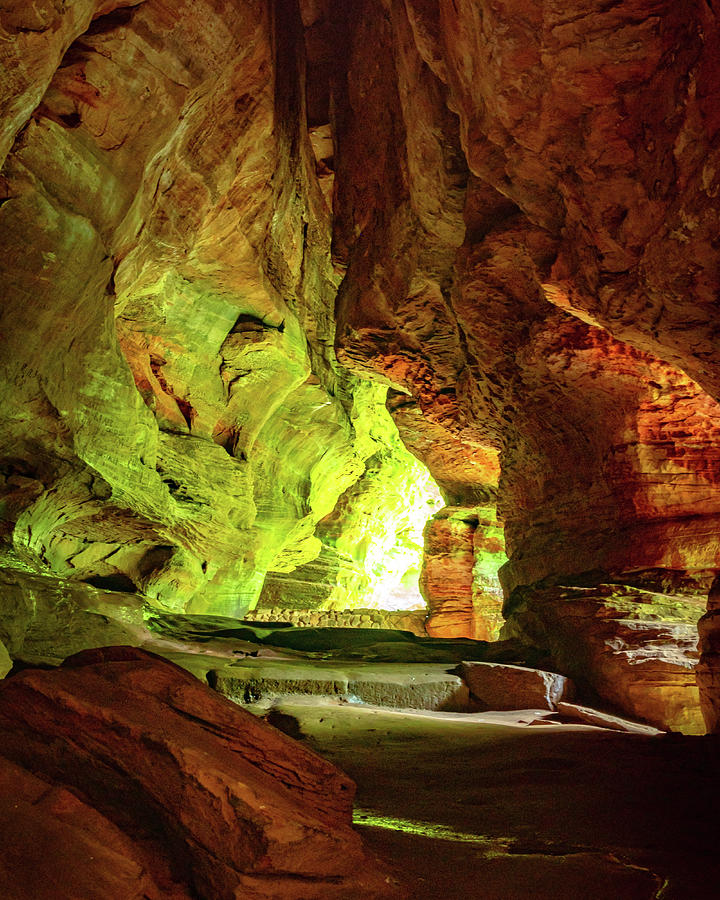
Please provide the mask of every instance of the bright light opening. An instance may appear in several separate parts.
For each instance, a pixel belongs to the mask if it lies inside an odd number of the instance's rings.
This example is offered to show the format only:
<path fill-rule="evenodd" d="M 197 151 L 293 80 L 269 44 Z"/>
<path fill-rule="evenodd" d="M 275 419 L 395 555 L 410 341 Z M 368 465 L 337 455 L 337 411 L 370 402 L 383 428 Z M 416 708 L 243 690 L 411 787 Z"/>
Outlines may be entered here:
<path fill-rule="evenodd" d="M 445 505 L 437 485 L 426 468 L 405 447 L 389 414 L 383 409 L 387 419 L 383 424 L 385 448 L 368 462 L 365 477 L 342 499 L 342 527 L 334 542 L 335 550 L 350 564 L 338 573 L 338 581 L 326 604 L 325 608 L 342 609 L 422 610 L 426 605 L 418 586 L 423 560 L 423 531 L 428 520 Z"/>

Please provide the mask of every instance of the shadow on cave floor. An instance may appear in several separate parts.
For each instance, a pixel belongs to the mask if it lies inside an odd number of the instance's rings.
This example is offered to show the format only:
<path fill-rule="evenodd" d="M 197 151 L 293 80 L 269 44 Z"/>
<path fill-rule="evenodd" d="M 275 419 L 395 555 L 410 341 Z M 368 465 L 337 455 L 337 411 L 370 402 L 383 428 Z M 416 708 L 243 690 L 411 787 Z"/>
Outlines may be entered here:
<path fill-rule="evenodd" d="M 715 776 L 719 746 L 716 738 L 627 733 L 547 721 L 547 710 L 471 713 L 399 709 L 369 701 L 354 702 L 360 686 L 371 697 L 378 684 L 386 692 L 390 673 L 400 674 L 403 692 L 419 666 L 431 677 L 413 699 L 443 697 L 457 688 L 455 668 L 460 660 L 475 659 L 528 664 L 511 644 L 423 639 L 409 633 L 364 629 L 306 629 L 259 627 L 215 616 L 138 615 L 122 640 L 135 642 L 181 664 L 231 697 L 252 709 L 257 682 L 271 695 L 255 711 L 345 770 L 357 782 L 356 825 L 372 849 L 389 863 L 408 884 L 412 900 L 616 900 L 715 900 L 720 878 L 716 820 L 720 788 Z M 44 631 L 35 646 L 27 642 L 31 665 L 43 660 Z M 283 695 L 290 683 L 296 693 L 301 682 L 308 684 L 306 697 Z M 97 634 L 72 633 L 73 641 L 97 640 Z M 336 697 L 317 696 L 331 685 Z M 83 648 L 68 645 L 63 656 Z"/>
<path fill-rule="evenodd" d="M 512 663 L 513 645 L 425 640 L 406 633 L 335 629 L 219 630 L 217 621 L 194 621 L 189 635 L 187 619 L 164 620 L 158 630 L 174 638 L 255 641 L 256 653 L 215 670 L 216 688 L 331 760 L 353 778 L 358 786 L 355 820 L 367 843 L 399 873 L 414 900 L 531 900 L 709 900 L 717 897 L 720 872 L 715 815 L 720 801 L 720 786 L 716 774 L 719 739 L 663 733 L 629 733 L 562 721 L 545 710 L 463 713 L 424 708 L 400 709 L 353 694 L 379 683 L 385 692 L 395 676 L 418 687 L 415 669 L 434 674 L 432 683 L 421 688 L 421 696 L 435 698 L 457 657 L 488 659 L 499 653 Z"/>
<path fill-rule="evenodd" d="M 401 711 L 291 698 L 274 704 L 273 716 L 280 727 L 292 719 L 294 733 L 349 774 L 358 784 L 355 822 L 374 851 L 395 867 L 417 900 L 480 898 L 489 900 L 608 900 L 618 898 L 703 900 L 719 896 L 716 811 L 720 794 L 716 773 L 718 740 L 677 735 L 644 736 L 582 726 L 528 724 L 535 720 L 526 713 L 503 713 L 483 723 L 451 714 Z"/>

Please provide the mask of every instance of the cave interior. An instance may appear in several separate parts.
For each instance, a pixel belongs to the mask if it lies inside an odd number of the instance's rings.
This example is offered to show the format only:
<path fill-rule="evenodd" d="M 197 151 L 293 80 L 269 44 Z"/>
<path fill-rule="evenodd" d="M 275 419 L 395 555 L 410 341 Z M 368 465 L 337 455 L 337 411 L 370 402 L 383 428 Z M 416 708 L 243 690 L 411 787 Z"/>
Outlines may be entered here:
<path fill-rule="evenodd" d="M 0 4 L 0 734 L 0 894 L 4 900 L 343 900 L 375 898 L 522 900 L 711 900 L 718 896 L 717 824 L 720 691 L 720 76 L 720 9 L 716 0 L 85 0 L 3 0 Z"/>

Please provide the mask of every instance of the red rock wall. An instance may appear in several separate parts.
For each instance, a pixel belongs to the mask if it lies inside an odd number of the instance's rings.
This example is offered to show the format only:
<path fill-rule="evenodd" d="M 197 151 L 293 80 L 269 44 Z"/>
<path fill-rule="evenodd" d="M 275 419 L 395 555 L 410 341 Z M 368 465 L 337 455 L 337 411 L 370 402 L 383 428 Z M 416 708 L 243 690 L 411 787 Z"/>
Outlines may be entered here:
<path fill-rule="evenodd" d="M 338 297 L 338 340 L 343 360 L 361 370 L 373 369 L 410 394 L 432 427 L 440 425 L 471 446 L 490 444 L 501 452 L 499 511 L 505 522 L 509 562 L 501 574 L 507 590 L 554 575 L 604 570 L 623 580 L 638 568 L 698 572 L 719 567 L 718 531 L 718 369 L 713 337 L 717 306 L 718 253 L 710 235 L 717 233 L 719 90 L 716 74 L 720 60 L 716 13 L 705 3 L 623 3 L 601 8 L 553 3 L 387 2 L 382 16 L 371 3 L 347 26 L 348 70 L 335 95 L 338 121 L 335 166 L 354 186 L 335 193 L 336 250 L 349 267 Z M 463 166 L 448 164 L 459 145 L 467 167 L 464 230 L 458 240 L 457 185 Z M 383 64 L 370 67 L 362 47 L 379 47 Z"/>
<path fill-rule="evenodd" d="M 428 604 L 427 632 L 431 637 L 468 638 L 480 640 L 496 640 L 502 623 L 502 593 L 496 572 L 505 558 L 501 530 L 494 521 L 483 515 L 484 510 L 459 507 L 445 507 L 429 521 L 425 531 L 425 558 L 420 580 L 421 591 Z"/>
<path fill-rule="evenodd" d="M 678 360 L 658 339 L 627 343 L 626 329 L 604 329 L 559 309 L 566 285 L 555 278 L 562 260 L 575 260 L 575 279 L 585 285 L 593 272 L 594 303 L 609 297 L 610 284 L 633 261 L 637 279 L 645 270 L 638 259 L 647 248 L 648 229 L 660 222 L 682 185 L 656 179 L 647 198 L 648 167 L 661 165 L 660 137 L 678 139 L 694 110 L 686 66 L 715 50 L 695 36 L 666 72 L 657 71 L 672 39 L 687 36 L 686 10 L 681 18 L 669 5 L 630 10 L 630 3 L 604 13 L 563 7 L 470 4 L 387 4 L 387 18 L 368 11 L 355 31 L 350 24 L 349 88 L 338 93 L 339 120 L 373 135 L 374 165 L 358 157 L 359 134 L 338 128 L 336 158 L 359 197 L 336 193 L 336 236 L 353 231 L 344 221 L 350 216 L 358 236 L 349 254 L 349 273 L 340 289 L 339 341 L 345 360 L 373 367 L 412 393 L 424 413 L 462 437 L 494 443 L 502 452 L 501 511 L 506 522 L 510 562 L 503 577 L 510 588 L 556 571 L 720 565 L 717 548 L 705 535 L 717 525 L 719 458 L 715 449 L 720 407 L 677 367 Z M 418 131 L 428 139 L 445 133 L 449 149 L 459 137 L 471 175 L 465 205 L 465 240 L 439 226 L 451 215 L 455 193 L 449 188 L 447 159 L 426 149 L 422 176 L 414 168 Z M 652 101 L 671 86 L 678 102 L 686 105 L 673 123 L 673 134 L 654 137 L 654 150 L 641 150 L 636 142 L 643 126 L 649 134 L 658 129 Z M 433 276 L 446 303 L 437 309 L 420 300 L 411 283 Z M 364 70 L 368 28 L 385 52 L 383 66 Z M 668 246 L 665 267 L 675 260 L 670 245 L 684 244 L 668 225 L 661 229 Z M 424 217 L 431 205 L 444 211 L 433 229 Z M 412 103 L 401 87 L 410 82 L 422 99 Z M 458 111 L 458 120 L 442 118 L 442 103 Z M 648 122 L 618 125 L 632 113 Z M 363 96 L 362 126 L 353 99 Z M 634 317 L 634 297 L 627 296 L 627 317 Z M 397 108 L 391 131 L 385 122 L 390 110 Z M 591 40 L 586 56 L 573 50 Z M 610 222 L 613 208 L 625 224 Z M 615 207 L 624 193 L 623 215 Z"/>

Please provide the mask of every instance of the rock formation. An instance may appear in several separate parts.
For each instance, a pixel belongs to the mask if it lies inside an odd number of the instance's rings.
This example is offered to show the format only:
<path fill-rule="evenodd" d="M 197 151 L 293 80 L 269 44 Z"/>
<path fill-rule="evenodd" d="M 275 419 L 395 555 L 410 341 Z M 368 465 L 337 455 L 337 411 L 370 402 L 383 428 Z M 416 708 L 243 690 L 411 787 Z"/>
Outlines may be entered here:
<path fill-rule="evenodd" d="M 445 507 L 428 522 L 425 539 L 425 558 L 421 581 L 421 589 L 428 602 L 429 613 L 426 623 L 426 629 L 430 635 L 446 637 L 470 637 L 480 640 L 497 640 L 502 622 L 502 591 L 497 576 L 498 570 L 505 560 L 502 530 L 495 521 L 495 508 Z"/>
<path fill-rule="evenodd" d="M 28 669 L 0 685 L 0 728 L 3 750 L 0 779 L 22 798 L 12 814 L 19 852 L 3 854 L 2 872 L 6 886 L 31 869 L 38 884 L 57 878 L 58 889 L 75 890 L 78 897 L 204 898 L 214 900 L 241 896 L 264 898 L 321 896 L 329 898 L 397 897 L 391 881 L 367 853 L 351 826 L 353 783 L 329 763 L 225 700 L 178 667 L 138 650 L 123 647 L 88 652 L 69 658 L 62 668 L 49 672 Z M 35 850 L 23 843 L 23 829 L 42 837 L 43 847 Z M 31 897 L 33 886 L 24 881 L 13 896 Z"/>
<path fill-rule="evenodd" d="M 348 61 L 337 94 L 336 177 L 352 183 L 352 189 L 336 190 L 334 251 L 349 267 L 339 292 L 337 341 L 342 360 L 358 372 L 373 370 L 411 394 L 426 420 L 472 445 L 493 445 L 500 453 L 501 474 L 498 501 L 509 560 L 500 573 L 506 592 L 547 579 L 597 573 L 594 579 L 650 587 L 664 579 L 695 580 L 701 592 L 718 565 L 718 426 L 720 422 L 712 347 L 717 259 L 710 237 L 717 227 L 718 158 L 717 19 L 707 4 L 618 4 L 600 9 L 562 4 L 368 3 L 344 20 Z M 362 132 L 380 137 L 369 151 L 358 153 Z M 382 64 L 368 62 L 364 46 L 381 47 Z M 458 181 L 465 182 L 465 201 L 458 203 Z M 603 679 L 598 671 L 590 679 L 598 689 Z"/>
<path fill-rule="evenodd" d="M 358 518 L 376 518 L 376 534 L 390 534 L 407 489 L 385 489 L 406 462 L 392 427 L 435 478 L 447 506 L 429 526 L 422 584 L 435 634 L 494 637 L 502 582 L 510 631 L 537 646 L 606 700 L 640 715 L 642 694 L 681 709 L 692 688 L 694 620 L 720 563 L 720 375 L 716 347 L 720 170 L 720 45 L 717 12 L 707 1 L 629 0 L 612 4 L 455 0 L 253 0 L 249 3 L 86 0 L 69 5 L 4 3 L 0 212 L 2 433 L 0 455 L 3 554 L 38 575 L 137 595 L 167 609 L 241 616 L 259 602 L 275 607 L 342 606 L 342 597 L 364 588 L 371 543 Z M 703 687 L 711 721 L 717 706 L 717 615 L 704 618 Z"/>
<path fill-rule="evenodd" d="M 506 606 L 509 622 L 503 629 L 503 636 L 519 639 L 535 647 L 546 647 L 549 656 L 562 671 L 570 674 L 581 687 L 594 693 L 602 700 L 638 719 L 659 727 L 700 735 L 705 731 L 695 674 L 698 657 L 697 622 L 703 611 L 703 600 L 694 595 L 670 594 L 613 584 L 560 584 L 551 582 L 515 590 Z"/>
<path fill-rule="evenodd" d="M 329 214 L 315 174 L 316 162 L 307 132 L 302 93 L 302 23 L 294 4 L 250 3 L 239 16 L 234 4 L 152 2 L 134 5 L 88 2 L 63 11 L 50 2 L 24 12 L 24 4 L 6 4 L 1 20 L 8 71 L 2 221 L 3 534 L 36 563 L 65 578 L 139 592 L 167 606 L 239 614 L 256 603 L 267 569 L 282 573 L 316 557 L 321 545 L 314 528 L 365 470 L 365 460 L 380 453 L 392 459 L 392 424 L 384 409 L 384 391 L 340 371 L 334 359 L 332 307 L 337 280 L 329 259 Z M 392 510 L 377 515 L 386 529 Z"/>

